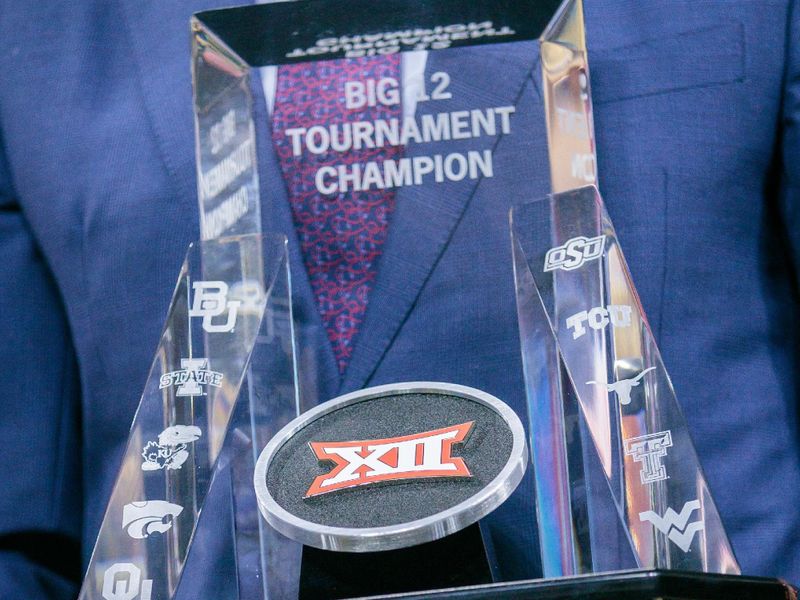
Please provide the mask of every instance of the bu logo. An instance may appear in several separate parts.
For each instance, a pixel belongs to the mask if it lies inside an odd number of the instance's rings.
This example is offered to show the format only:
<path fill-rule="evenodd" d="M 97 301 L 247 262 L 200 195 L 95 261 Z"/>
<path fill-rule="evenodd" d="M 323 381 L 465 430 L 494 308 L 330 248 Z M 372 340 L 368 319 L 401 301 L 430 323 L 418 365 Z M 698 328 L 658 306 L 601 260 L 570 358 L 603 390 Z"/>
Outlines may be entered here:
<path fill-rule="evenodd" d="M 140 600 L 151 600 L 152 594 L 152 579 L 142 580 L 141 571 L 137 566 L 131 563 L 115 563 L 105 571 L 103 580 L 102 597 L 106 600 L 134 600 L 138 596 Z"/>
<path fill-rule="evenodd" d="M 437 477 L 470 477 L 471 473 L 462 458 L 451 456 L 452 444 L 464 442 L 473 425 L 473 421 L 418 434 L 399 437 L 374 440 L 339 442 L 311 442 L 310 446 L 319 461 L 331 461 L 336 466 L 329 473 L 316 477 L 306 494 L 307 498 L 339 490 L 378 482 Z"/>
<path fill-rule="evenodd" d="M 552 248 L 546 254 L 545 258 L 544 271 L 547 272 L 559 269 L 570 271 L 579 268 L 586 262 L 599 258 L 604 252 L 606 236 L 601 235 L 593 238 L 588 238 L 580 236 L 568 240 L 564 245 Z"/>
<path fill-rule="evenodd" d="M 633 461 L 642 463 L 642 468 L 640 472 L 640 477 L 642 484 L 649 484 L 669 478 L 664 467 L 661 463 L 661 458 L 667 455 L 667 448 L 672 447 L 671 431 L 665 431 L 624 440 L 625 454 L 633 457 Z"/>
<path fill-rule="evenodd" d="M 228 285 L 222 281 L 195 281 L 192 286 L 194 293 L 193 302 L 189 311 L 189 317 L 203 317 L 202 325 L 204 330 L 210 333 L 229 332 L 233 330 L 236 322 L 240 301 L 227 301 Z M 222 323 L 214 323 L 213 319 L 224 314 L 227 311 L 227 320 Z"/>
<path fill-rule="evenodd" d="M 684 552 L 688 552 L 696 533 L 704 529 L 704 522 L 702 518 L 691 523 L 688 522 L 694 511 L 701 508 L 699 500 L 694 500 L 685 503 L 679 515 L 670 506 L 662 517 L 653 511 L 640 512 L 639 517 L 642 522 L 651 522 L 655 528 L 663 533 Z"/>

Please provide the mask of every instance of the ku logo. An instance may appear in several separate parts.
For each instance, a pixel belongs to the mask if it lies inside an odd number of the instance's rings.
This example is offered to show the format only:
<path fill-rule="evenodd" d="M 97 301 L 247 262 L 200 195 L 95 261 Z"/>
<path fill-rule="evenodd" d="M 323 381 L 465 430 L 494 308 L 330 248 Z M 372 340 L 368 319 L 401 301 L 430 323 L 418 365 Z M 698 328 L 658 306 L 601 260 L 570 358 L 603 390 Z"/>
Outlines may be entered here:
<path fill-rule="evenodd" d="M 174 519 L 182 513 L 184 507 L 164 501 L 155 500 L 151 501 L 134 502 L 124 505 L 123 511 L 122 525 L 130 537 L 136 539 L 144 539 L 155 533 L 166 533 L 172 526 Z"/>
<path fill-rule="evenodd" d="M 131 563 L 115 563 L 105 571 L 103 579 L 102 596 L 104 600 L 133 600 L 137 598 L 141 600 L 151 600 L 152 594 L 152 580 L 148 579 L 143 581 L 140 568 Z"/>
<path fill-rule="evenodd" d="M 664 467 L 660 459 L 667 455 L 667 448 L 672 447 L 671 431 L 660 432 L 629 439 L 624 441 L 625 454 L 631 456 L 635 462 L 641 463 L 640 477 L 642 484 L 649 484 L 669 478 Z"/>
<path fill-rule="evenodd" d="M 606 307 L 595 307 L 588 311 L 581 311 L 572 315 L 566 319 L 566 326 L 572 330 L 573 335 L 573 339 L 577 339 L 586 334 L 587 330 L 584 324 L 586 324 L 592 329 L 596 331 L 604 328 L 610 323 L 615 327 L 624 328 L 630 326 L 632 309 L 629 305 L 609 305 Z"/>
<path fill-rule="evenodd" d="M 651 367 L 644 370 L 638 375 L 632 378 L 620 380 L 612 384 L 602 383 L 604 382 L 588 381 L 587 384 L 594 385 L 600 385 L 605 386 L 608 391 L 616 392 L 621 405 L 628 405 L 631 401 L 631 394 L 632 388 L 640 385 L 641 380 L 647 372 L 652 371 L 656 367 Z"/>
<path fill-rule="evenodd" d="M 586 262 L 599 258 L 603 254 L 606 241 L 606 235 L 601 235 L 593 238 L 588 238 L 580 236 L 568 240 L 564 245 L 552 248 L 545 254 L 544 272 L 560 269 L 568 271 L 579 268 Z"/>
<path fill-rule="evenodd" d="M 689 520 L 693 513 L 702 507 L 698 499 L 685 503 L 679 515 L 670 506 L 662 517 L 653 511 L 640 512 L 639 517 L 641 522 L 651 522 L 655 528 L 663 533 L 684 552 L 688 552 L 696 533 L 704 529 L 704 522 L 702 518 L 689 524 Z"/>
<path fill-rule="evenodd" d="M 189 311 L 189 317 L 203 317 L 202 326 L 205 331 L 211 333 L 228 332 L 232 331 L 235 325 L 239 307 L 242 301 L 228 301 L 228 285 L 222 281 L 195 281 L 192 286 L 194 293 L 193 302 Z M 214 323 L 214 318 L 222 315 L 227 312 L 227 319 L 223 322 Z"/>
<path fill-rule="evenodd" d="M 319 460 L 333 462 L 335 466 L 329 473 L 316 477 L 304 497 L 308 498 L 335 491 L 379 482 L 426 478 L 470 477 L 471 473 L 462 458 L 450 456 L 453 444 L 464 442 L 474 423 L 472 421 L 431 431 L 399 437 L 373 440 L 338 442 L 310 442 L 311 449 Z"/>
<path fill-rule="evenodd" d="M 208 386 L 221 387 L 223 373 L 208 370 L 208 358 L 194 358 L 192 359 L 181 359 L 182 370 L 165 373 L 160 377 L 159 388 L 163 389 L 174 385 L 179 385 L 175 396 L 194 396 L 203 395 L 203 390 L 201 386 Z"/>
<path fill-rule="evenodd" d="M 144 471 L 152 471 L 164 469 L 171 470 L 177 470 L 181 468 L 189 456 L 188 445 L 200 438 L 202 434 L 199 427 L 186 425 L 174 425 L 166 429 L 159 434 L 157 442 L 150 441 L 145 446 L 142 453 L 143 462 L 140 468 Z"/>

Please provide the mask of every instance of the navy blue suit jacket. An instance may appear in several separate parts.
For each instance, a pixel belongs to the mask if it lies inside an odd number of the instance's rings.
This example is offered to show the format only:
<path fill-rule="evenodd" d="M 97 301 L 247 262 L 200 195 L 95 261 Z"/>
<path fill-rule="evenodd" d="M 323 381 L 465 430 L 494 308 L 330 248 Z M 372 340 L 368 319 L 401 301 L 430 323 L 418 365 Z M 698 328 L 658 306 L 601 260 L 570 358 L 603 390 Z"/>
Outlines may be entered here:
<path fill-rule="evenodd" d="M 0 598 L 69 597 L 88 560 L 185 248 L 198 235 L 189 62 L 188 16 L 213 5 L 214 0 L 160 2 L 108 0 L 5 2 L 0 7 L 0 366 Z M 793 0 L 587 0 L 586 11 L 601 188 L 687 419 L 722 517 L 745 572 L 800 580 L 800 432 L 798 428 L 798 284 L 800 251 L 800 10 Z M 496 61 L 497 69 L 463 58 L 450 69 L 471 87 L 460 92 L 493 99 L 492 105 L 512 103 L 525 86 L 525 110 L 518 110 L 515 130 L 533 132 L 496 141 L 496 163 L 520 166 L 519 177 L 450 184 L 445 195 L 432 188 L 407 188 L 400 193 L 378 279 L 349 369 L 340 380 L 305 278 L 295 238 L 290 235 L 297 310 L 316 371 L 309 395 L 323 399 L 364 386 L 411 379 L 451 381 L 487 390 L 522 410 L 521 376 L 507 218 L 510 204 L 549 192 L 544 123 L 534 61 L 493 50 L 483 60 Z M 535 523 L 521 512 L 531 493 L 529 480 L 492 518 L 498 560 L 510 576 L 537 576 L 537 549 L 518 540 L 535 541 Z M 265 222 L 292 234 L 285 192 L 278 184 L 264 193 Z M 262 181 L 281 181 L 268 140 L 260 139 Z"/>

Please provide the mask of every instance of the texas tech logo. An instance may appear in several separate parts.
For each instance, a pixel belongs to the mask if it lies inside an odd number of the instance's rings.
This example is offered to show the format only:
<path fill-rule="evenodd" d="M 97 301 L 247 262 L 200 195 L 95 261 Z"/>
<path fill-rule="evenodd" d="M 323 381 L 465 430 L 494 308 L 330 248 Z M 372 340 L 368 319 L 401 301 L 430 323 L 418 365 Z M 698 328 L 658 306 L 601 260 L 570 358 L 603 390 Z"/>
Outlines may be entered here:
<path fill-rule="evenodd" d="M 625 454 L 631 456 L 635 462 L 641 463 L 640 480 L 644 485 L 668 479 L 667 471 L 660 460 L 667 455 L 667 449 L 673 446 L 671 431 L 667 431 L 650 434 L 629 439 L 624 441 Z"/>
<path fill-rule="evenodd" d="M 544 271 L 548 272 L 558 269 L 569 271 L 580 267 L 587 262 L 599 258 L 603 254 L 606 241 L 606 235 L 602 235 L 592 238 L 580 236 L 571 239 L 561 246 L 551 248 L 546 254 L 545 258 Z"/>
<path fill-rule="evenodd" d="M 464 442 L 474 423 L 472 421 L 431 431 L 399 437 L 373 440 L 338 442 L 310 442 L 311 449 L 319 460 L 332 462 L 335 466 L 329 473 L 316 477 L 304 497 L 308 498 L 335 491 L 380 482 L 425 478 L 471 477 L 471 473 L 463 459 L 451 455 L 453 444 Z"/>
<path fill-rule="evenodd" d="M 202 326 L 205 331 L 210 333 L 227 332 L 232 331 L 236 323 L 238 311 L 241 301 L 237 300 L 228 301 L 228 285 L 222 281 L 196 281 L 192 285 L 194 293 L 193 302 L 189 311 L 189 317 L 203 317 Z M 215 323 L 215 319 L 227 312 L 227 316 Z"/>

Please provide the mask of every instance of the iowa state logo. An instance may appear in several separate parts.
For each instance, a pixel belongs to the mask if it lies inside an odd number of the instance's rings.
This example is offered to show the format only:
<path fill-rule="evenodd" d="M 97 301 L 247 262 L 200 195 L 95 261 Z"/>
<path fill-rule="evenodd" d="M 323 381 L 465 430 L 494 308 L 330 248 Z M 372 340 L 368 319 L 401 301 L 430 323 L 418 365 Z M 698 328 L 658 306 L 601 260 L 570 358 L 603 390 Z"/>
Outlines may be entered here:
<path fill-rule="evenodd" d="M 471 477 L 471 473 L 463 459 L 451 455 L 453 444 L 464 442 L 475 421 L 416 434 L 384 439 L 340 442 L 310 442 L 311 449 L 321 462 L 332 462 L 335 466 L 330 472 L 315 478 L 305 495 L 308 498 L 344 489 L 381 482 L 425 478 Z"/>

